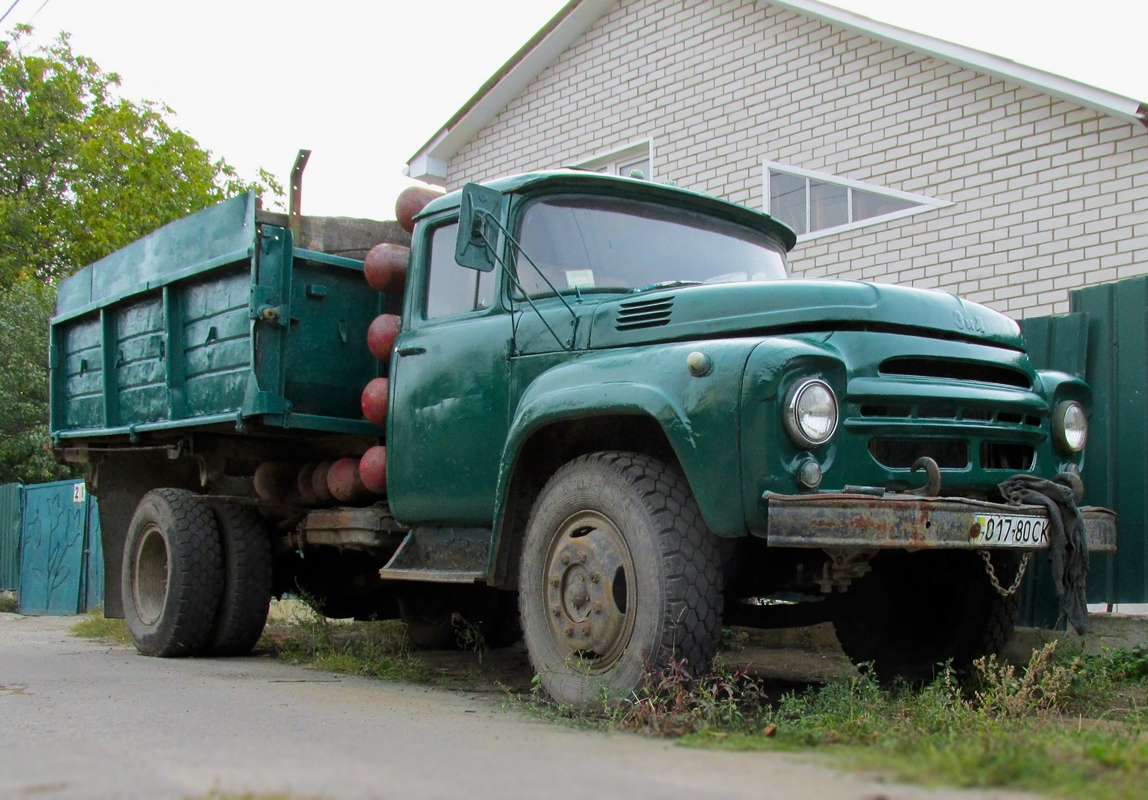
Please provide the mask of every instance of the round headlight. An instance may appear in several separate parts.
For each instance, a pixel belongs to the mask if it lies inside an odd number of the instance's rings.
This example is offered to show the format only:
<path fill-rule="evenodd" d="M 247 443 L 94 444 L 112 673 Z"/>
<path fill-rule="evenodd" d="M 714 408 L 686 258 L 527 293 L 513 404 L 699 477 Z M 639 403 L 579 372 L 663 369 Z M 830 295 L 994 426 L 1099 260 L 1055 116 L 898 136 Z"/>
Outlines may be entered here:
<path fill-rule="evenodd" d="M 1072 401 L 1066 401 L 1059 404 L 1054 413 L 1052 427 L 1054 439 L 1058 448 L 1067 455 L 1078 453 L 1083 449 L 1087 441 L 1088 429 L 1088 423 L 1083 408 L 1079 403 Z"/>
<path fill-rule="evenodd" d="M 829 440 L 836 430 L 838 418 L 837 402 L 833 391 L 824 381 L 817 379 L 810 379 L 796 385 L 790 392 L 786 406 L 785 423 L 790 436 L 799 445 L 805 447 L 820 445 Z"/>

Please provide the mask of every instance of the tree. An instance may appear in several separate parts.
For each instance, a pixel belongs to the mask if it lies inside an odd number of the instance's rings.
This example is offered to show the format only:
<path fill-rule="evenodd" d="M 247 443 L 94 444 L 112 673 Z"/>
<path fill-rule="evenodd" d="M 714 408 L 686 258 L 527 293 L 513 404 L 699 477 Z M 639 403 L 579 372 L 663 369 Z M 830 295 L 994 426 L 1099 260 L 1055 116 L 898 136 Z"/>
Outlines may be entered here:
<path fill-rule="evenodd" d="M 0 364 L 0 484 L 15 481 L 34 483 L 69 477 L 72 473 L 68 467 L 56 463 L 47 446 L 49 442 L 47 412 L 49 400 L 46 361 L 48 342 L 48 321 L 55 302 L 55 292 L 34 279 L 21 279 L 5 290 L 0 290 L 0 353 L 4 354 Z"/>
<path fill-rule="evenodd" d="M 171 109 L 149 101 L 135 102 L 116 96 L 119 76 L 104 72 L 89 58 L 73 53 L 66 33 L 46 47 L 26 48 L 30 27 L 20 26 L 8 41 L 0 41 L 0 368 L 0 481 L 36 482 L 70 475 L 70 470 L 55 463 L 46 448 L 48 436 L 47 332 L 58 280 L 167 223 L 250 188 L 282 196 L 282 188 L 262 169 L 256 182 L 244 182 L 224 159 L 215 159 L 188 134 L 170 125 Z"/>
<path fill-rule="evenodd" d="M 26 51 L 23 44 L 31 29 L 21 25 L 9 41 L 0 42 L 0 289 L 11 285 L 19 277 L 35 277 L 52 282 L 171 221 L 250 188 L 283 193 L 273 177 L 261 170 L 257 182 L 244 182 L 224 159 L 214 159 L 190 135 L 169 125 L 170 108 L 148 101 L 136 103 L 116 96 L 119 76 L 104 72 L 90 58 L 72 53 L 68 35 L 62 33 L 51 45 Z"/>

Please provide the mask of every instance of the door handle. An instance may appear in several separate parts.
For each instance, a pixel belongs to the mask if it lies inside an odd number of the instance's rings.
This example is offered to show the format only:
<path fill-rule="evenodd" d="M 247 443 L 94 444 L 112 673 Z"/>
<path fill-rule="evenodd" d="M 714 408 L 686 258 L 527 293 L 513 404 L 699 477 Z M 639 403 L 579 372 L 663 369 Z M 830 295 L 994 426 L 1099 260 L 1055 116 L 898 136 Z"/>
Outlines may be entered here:
<path fill-rule="evenodd" d="M 407 356 L 417 355 L 426 353 L 426 348 L 421 346 L 414 346 L 398 347 L 396 351 L 400 357 Z"/>

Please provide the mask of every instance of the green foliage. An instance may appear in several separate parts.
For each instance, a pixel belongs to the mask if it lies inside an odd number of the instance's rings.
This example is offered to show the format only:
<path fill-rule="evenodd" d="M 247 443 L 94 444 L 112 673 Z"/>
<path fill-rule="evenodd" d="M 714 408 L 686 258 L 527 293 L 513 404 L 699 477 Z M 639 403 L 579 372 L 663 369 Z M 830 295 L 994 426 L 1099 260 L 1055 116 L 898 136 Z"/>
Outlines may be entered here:
<path fill-rule="evenodd" d="M 32 30 L 21 25 L 9 41 L 0 42 L 0 208 L 0 288 L 10 285 L 20 276 L 52 281 L 104 256 L 160 226 L 252 187 L 281 195 L 281 187 L 263 170 L 255 183 L 245 183 L 224 159 L 214 159 L 190 135 L 170 126 L 171 109 L 149 101 L 136 103 L 117 96 L 118 75 L 104 72 L 90 58 L 73 53 L 67 34 L 62 34 L 49 46 L 26 50 L 24 40 Z"/>
<path fill-rule="evenodd" d="M 27 48 L 28 27 L 20 25 L 8 41 L 0 41 L 0 354 L 0 482 L 21 481 L 28 484 L 71 476 L 71 471 L 54 463 L 48 445 L 47 334 L 57 280 L 169 222 L 251 188 L 280 196 L 283 189 L 262 169 L 255 183 L 244 182 L 224 159 L 214 159 L 188 134 L 171 126 L 171 109 L 148 101 L 137 103 L 116 96 L 119 76 L 103 72 L 90 58 L 73 53 L 66 33 L 46 47 Z"/>
<path fill-rule="evenodd" d="M 101 611 L 89 612 L 82 620 L 69 627 L 69 631 L 72 635 L 80 637 L 120 643 L 131 644 L 132 640 L 124 619 L 106 619 Z"/>
<path fill-rule="evenodd" d="M 72 472 L 68 467 L 56 463 L 49 449 L 48 420 L 48 321 L 55 302 L 55 290 L 33 279 L 20 279 L 5 289 L 0 289 L 0 388 L 0 484 L 17 481 L 29 484 L 71 477 Z"/>
<path fill-rule="evenodd" d="M 314 609 L 322 606 L 312 598 L 303 598 L 306 605 L 284 622 L 269 622 L 260 643 L 261 648 L 270 649 L 281 659 L 290 663 L 306 665 L 319 670 L 395 680 L 428 682 L 433 676 L 408 649 L 404 626 L 398 621 L 364 622 L 334 622 Z"/>

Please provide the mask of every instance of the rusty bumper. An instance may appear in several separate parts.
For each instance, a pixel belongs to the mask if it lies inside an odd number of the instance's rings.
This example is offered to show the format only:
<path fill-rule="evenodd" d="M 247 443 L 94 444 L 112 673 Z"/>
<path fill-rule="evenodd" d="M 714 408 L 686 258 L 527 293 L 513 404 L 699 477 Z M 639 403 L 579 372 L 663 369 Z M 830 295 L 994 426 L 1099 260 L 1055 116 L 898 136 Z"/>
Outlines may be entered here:
<path fill-rule="evenodd" d="M 1042 506 L 1014 506 L 962 498 L 930 498 L 908 495 L 819 494 L 793 496 L 768 493 L 764 498 L 768 508 L 768 526 L 764 536 L 769 546 L 815 548 L 837 547 L 919 549 L 985 549 L 990 546 L 973 540 L 980 533 L 976 518 L 988 515 L 1044 519 L 1048 516 Z M 1117 551 L 1115 513 L 1104 508 L 1082 507 L 1089 552 L 1110 553 Z M 1048 544 L 1012 544 L 1009 549 L 1035 550 L 1047 548 Z"/>

